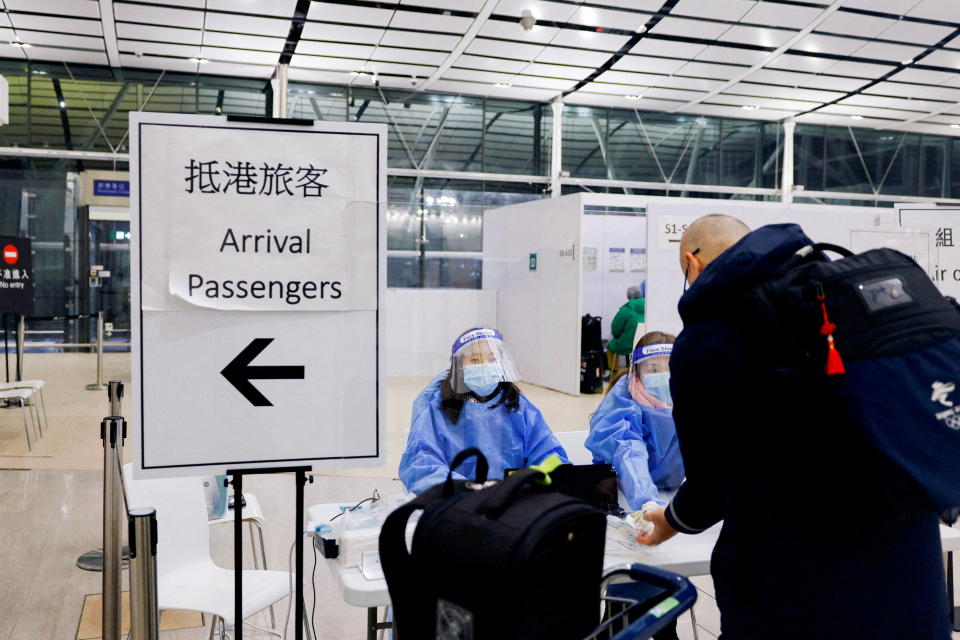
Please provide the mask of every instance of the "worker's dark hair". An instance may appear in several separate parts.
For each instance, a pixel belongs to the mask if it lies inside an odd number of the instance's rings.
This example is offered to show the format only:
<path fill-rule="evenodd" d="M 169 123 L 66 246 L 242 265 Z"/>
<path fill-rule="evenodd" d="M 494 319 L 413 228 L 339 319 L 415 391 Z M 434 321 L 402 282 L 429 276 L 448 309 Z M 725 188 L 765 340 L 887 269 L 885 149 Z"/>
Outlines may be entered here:
<path fill-rule="evenodd" d="M 635 347 L 635 349 L 655 344 L 671 344 L 675 342 L 676 338 L 674 335 L 659 331 L 654 331 L 646 333 L 642 336 Z M 639 377 L 639 366 L 634 369 L 634 375 Z M 632 359 L 633 353 L 631 352 L 630 358 Z"/>
<path fill-rule="evenodd" d="M 472 392 L 460 393 L 455 392 L 452 385 L 452 369 L 440 385 L 440 409 L 453 425 L 457 425 L 464 403 L 471 397 L 483 401 L 493 397 L 498 393 L 502 392 L 500 400 L 489 408 L 493 409 L 504 405 L 510 411 L 519 411 L 519 404 L 520 392 L 517 386 L 510 382 L 500 382 L 496 390 L 488 398 L 481 398 Z"/>

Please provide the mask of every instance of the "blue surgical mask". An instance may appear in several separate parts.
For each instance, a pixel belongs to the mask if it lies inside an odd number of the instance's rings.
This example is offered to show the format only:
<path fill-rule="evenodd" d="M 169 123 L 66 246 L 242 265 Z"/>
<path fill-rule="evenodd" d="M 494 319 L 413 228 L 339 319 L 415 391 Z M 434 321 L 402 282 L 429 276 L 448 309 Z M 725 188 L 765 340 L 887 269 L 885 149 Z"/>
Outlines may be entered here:
<path fill-rule="evenodd" d="M 499 364 L 495 363 L 486 363 L 488 364 L 465 365 L 463 368 L 463 380 L 465 385 L 478 397 L 486 397 L 491 395 L 495 390 L 503 378 L 503 371 Z"/>
<path fill-rule="evenodd" d="M 659 372 L 661 373 L 641 374 L 641 380 L 645 389 L 658 399 L 669 406 L 673 405 L 672 397 L 670 387 L 670 372 Z"/>

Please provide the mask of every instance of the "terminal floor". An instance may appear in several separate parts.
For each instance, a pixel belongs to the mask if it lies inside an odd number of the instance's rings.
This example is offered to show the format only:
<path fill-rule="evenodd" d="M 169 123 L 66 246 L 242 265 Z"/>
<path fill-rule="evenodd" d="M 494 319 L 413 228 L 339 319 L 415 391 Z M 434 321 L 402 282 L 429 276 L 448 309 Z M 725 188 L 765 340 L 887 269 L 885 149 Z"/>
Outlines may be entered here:
<path fill-rule="evenodd" d="M 28 455 L 19 410 L 0 411 L 0 577 L 0 640 L 74 639 L 85 594 L 100 593 L 100 575 L 75 568 L 77 556 L 101 545 L 101 480 L 102 450 L 99 439 L 99 422 L 108 410 L 105 392 L 88 391 L 83 387 L 94 378 L 93 357 L 88 354 L 28 354 L 24 364 L 24 377 L 45 379 L 50 429 Z M 402 447 L 402 432 L 409 427 L 409 407 L 428 378 L 395 378 L 388 382 L 388 464 L 382 468 L 344 470 L 319 474 L 305 490 L 307 504 L 359 500 L 377 489 L 382 495 L 401 490 L 395 474 Z M 293 520 L 292 475 L 254 476 L 245 480 L 244 490 L 256 494 L 266 515 L 265 536 L 269 567 L 284 570 L 295 531 Z M 318 639 L 365 639 L 366 611 L 343 603 L 322 560 L 315 572 L 316 599 L 314 620 Z M 574 397 L 525 384 L 523 389 L 557 431 L 584 429 L 600 397 L 594 396 Z M 719 617 L 708 576 L 695 579 L 701 593 L 696 608 L 700 639 L 709 640 L 719 635 Z M 211 551 L 216 561 L 224 567 L 232 567 L 232 530 L 225 524 L 211 528 Z M 104 379 L 129 379 L 129 354 L 106 354 Z M 208 636 L 205 628 L 162 632 L 160 637 L 172 640 L 199 640 Z M 308 545 L 305 566 L 308 612 L 314 599 L 310 581 L 314 561 Z M 679 638 L 693 638 L 689 615 L 681 617 Z M 244 637 L 269 638 L 266 634 L 247 628 Z M 282 625 L 286 602 L 277 607 L 278 626 Z M 263 613 L 253 620 L 258 626 L 269 626 Z M 248 549 L 245 567 L 252 567 Z M 770 640 L 777 638 L 776 630 L 771 630 Z"/>

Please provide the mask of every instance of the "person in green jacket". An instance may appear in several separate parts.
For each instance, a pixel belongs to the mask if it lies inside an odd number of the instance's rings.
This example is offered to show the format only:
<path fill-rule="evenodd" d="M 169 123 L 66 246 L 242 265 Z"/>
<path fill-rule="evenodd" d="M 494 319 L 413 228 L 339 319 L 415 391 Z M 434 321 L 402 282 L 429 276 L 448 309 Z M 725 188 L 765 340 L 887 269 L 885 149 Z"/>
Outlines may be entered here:
<path fill-rule="evenodd" d="M 627 289 L 628 301 L 620 307 L 612 322 L 611 328 L 613 337 L 606 345 L 607 350 L 615 354 L 626 355 L 632 354 L 634 347 L 634 338 L 637 324 L 645 322 L 645 300 L 643 288 L 639 286 L 632 286 Z"/>

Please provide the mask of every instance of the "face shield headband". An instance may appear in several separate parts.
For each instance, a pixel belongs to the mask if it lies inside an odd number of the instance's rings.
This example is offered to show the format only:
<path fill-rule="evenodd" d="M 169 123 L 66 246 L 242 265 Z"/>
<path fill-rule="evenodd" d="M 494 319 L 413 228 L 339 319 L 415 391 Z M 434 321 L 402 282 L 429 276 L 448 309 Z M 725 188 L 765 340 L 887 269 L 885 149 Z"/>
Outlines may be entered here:
<path fill-rule="evenodd" d="M 481 340 L 495 340 L 503 345 L 503 336 L 498 330 L 483 328 L 467 332 L 458 338 L 453 345 L 451 351 L 451 356 L 455 356 L 459 351 L 469 344 Z"/>
<path fill-rule="evenodd" d="M 658 343 L 636 348 L 633 354 L 632 363 L 636 364 L 648 358 L 668 356 L 672 353 L 673 343 Z"/>

